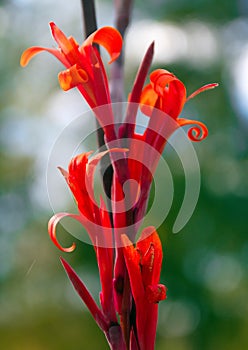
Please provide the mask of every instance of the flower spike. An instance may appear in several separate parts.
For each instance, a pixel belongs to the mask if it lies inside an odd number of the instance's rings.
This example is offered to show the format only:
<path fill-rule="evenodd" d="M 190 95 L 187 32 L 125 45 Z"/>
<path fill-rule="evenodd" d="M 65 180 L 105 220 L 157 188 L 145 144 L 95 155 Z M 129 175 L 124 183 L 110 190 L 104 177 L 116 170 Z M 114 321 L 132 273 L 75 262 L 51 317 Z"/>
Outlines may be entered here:
<path fill-rule="evenodd" d="M 58 48 L 31 47 L 22 53 L 20 64 L 25 67 L 31 59 L 41 52 L 46 51 L 58 59 L 65 68 L 58 75 L 59 83 L 64 92 L 76 87 L 92 109 L 104 133 L 104 140 L 107 150 L 94 155 L 93 151 L 80 154 L 71 159 L 67 170 L 59 169 L 72 193 L 78 209 L 77 215 L 64 212 L 53 215 L 48 224 L 48 232 L 53 243 L 62 251 L 68 253 L 75 249 L 76 243 L 66 248 L 58 241 L 57 228 L 62 219 L 68 217 L 78 221 L 86 230 L 94 248 L 98 267 L 101 288 L 98 305 L 85 285 L 67 261 L 61 257 L 61 262 L 70 281 L 81 299 L 85 303 L 94 319 L 105 335 L 111 350 L 154 350 L 158 315 L 158 303 L 166 298 L 167 288 L 160 282 L 163 254 L 161 242 L 155 227 L 144 228 L 138 240 L 137 236 L 147 210 L 150 189 L 159 160 L 167 141 L 174 131 L 183 126 L 189 126 L 188 138 L 193 141 L 202 141 L 208 134 L 208 128 L 200 121 L 181 118 L 180 116 L 186 102 L 202 92 L 217 87 L 217 83 L 204 85 L 188 96 L 185 85 L 172 73 L 164 69 L 157 69 L 150 73 L 150 82 L 144 86 L 152 62 L 154 51 L 154 42 L 149 46 L 136 76 L 129 98 L 124 123 L 118 128 L 118 139 L 107 74 L 97 45 L 104 48 L 110 56 L 110 64 L 119 57 L 122 47 L 122 38 L 119 32 L 111 27 L 102 27 L 91 34 L 80 46 L 73 37 L 67 37 L 54 22 L 50 22 L 50 30 Z M 94 183 L 95 172 L 100 161 L 108 154 L 113 171 L 113 175 L 109 181 L 110 189 L 108 207 L 101 195 L 99 205 L 95 198 Z M 137 129 L 136 120 L 139 108 L 148 118 L 148 126 Z M 111 148 L 112 140 L 117 148 Z M 104 113 L 100 107 L 104 105 Z"/>

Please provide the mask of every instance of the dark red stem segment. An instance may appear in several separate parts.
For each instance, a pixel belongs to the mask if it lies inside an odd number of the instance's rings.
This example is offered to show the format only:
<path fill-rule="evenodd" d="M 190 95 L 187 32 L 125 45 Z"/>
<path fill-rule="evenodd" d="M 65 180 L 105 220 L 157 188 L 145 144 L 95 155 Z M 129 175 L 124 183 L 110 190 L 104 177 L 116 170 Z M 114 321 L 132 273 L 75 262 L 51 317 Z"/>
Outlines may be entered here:
<path fill-rule="evenodd" d="M 83 15 L 84 29 L 86 37 L 87 37 L 93 32 L 98 29 L 97 28 L 96 13 L 95 8 L 95 4 L 94 0 L 81 0 L 81 2 L 83 10 Z M 102 171 L 103 182 L 104 190 L 108 198 L 111 198 L 111 188 L 112 184 L 113 170 L 111 166 L 109 166 L 104 172 Z M 96 120 L 97 126 L 97 136 L 99 148 L 102 148 L 102 150 L 106 149 L 105 145 L 104 132 L 97 121 Z M 112 222 L 112 217 L 110 217 L 110 218 Z M 99 46 L 98 49 L 99 51 Z"/>
<path fill-rule="evenodd" d="M 152 42 L 147 51 L 137 73 L 134 83 L 133 88 L 130 95 L 128 107 L 124 123 L 120 130 L 120 136 L 130 138 L 132 137 L 135 126 L 136 115 L 138 110 L 138 104 L 139 104 L 142 91 L 146 79 L 153 59 L 154 51 L 154 42 Z"/>

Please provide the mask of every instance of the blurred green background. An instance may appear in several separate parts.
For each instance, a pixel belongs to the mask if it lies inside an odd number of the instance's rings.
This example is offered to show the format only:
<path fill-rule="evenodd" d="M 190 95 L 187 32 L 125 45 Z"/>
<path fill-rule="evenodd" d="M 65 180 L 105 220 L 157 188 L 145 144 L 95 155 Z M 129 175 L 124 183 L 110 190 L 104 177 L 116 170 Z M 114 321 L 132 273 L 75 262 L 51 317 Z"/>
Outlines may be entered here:
<path fill-rule="evenodd" d="M 169 149 L 165 156 L 173 175 L 175 194 L 172 208 L 166 220 L 159 230 L 165 249 L 161 281 L 168 287 L 168 299 L 160 304 L 160 311 L 156 350 L 242 350 L 248 348 L 248 305 L 247 301 L 248 275 L 248 241 L 247 237 L 248 179 L 247 135 L 248 131 L 248 4 L 246 0 L 232 1 L 220 0 L 140 1 L 135 2 L 132 22 L 127 35 L 125 77 L 126 93 L 130 90 L 139 62 L 145 50 L 152 40 L 157 44 L 153 67 L 165 68 L 173 72 L 184 82 L 189 93 L 206 83 L 220 82 L 219 88 L 201 95 L 190 101 L 183 111 L 183 116 L 204 121 L 210 130 L 208 138 L 195 146 L 201 168 L 201 193 L 197 207 L 191 219 L 179 234 L 174 235 L 171 231 L 182 200 L 184 189 L 184 178 L 180 163 Z M 0 179 L 1 183 L 0 196 L 0 348 L 4 350 L 108 349 L 105 339 L 71 287 L 59 262 L 60 253 L 51 243 L 47 234 L 47 222 L 52 214 L 46 190 L 46 172 L 47 160 L 55 139 L 71 119 L 85 110 L 86 106 L 76 90 L 66 94 L 59 89 L 56 76 L 62 66 L 47 54 L 40 56 L 26 69 L 19 68 L 19 58 L 25 48 L 32 45 L 54 46 L 47 23 L 52 20 L 68 34 L 72 34 L 82 42 L 82 26 L 80 1 L 67 2 L 63 1 L 8 0 L 0 2 Z M 77 251 L 66 258 L 76 269 L 96 298 L 100 290 L 93 248 L 78 241 Z M 97 1 L 98 25 L 112 25 L 114 16 L 112 2 Z M 71 238 L 65 236 L 66 243 L 71 242 Z"/>

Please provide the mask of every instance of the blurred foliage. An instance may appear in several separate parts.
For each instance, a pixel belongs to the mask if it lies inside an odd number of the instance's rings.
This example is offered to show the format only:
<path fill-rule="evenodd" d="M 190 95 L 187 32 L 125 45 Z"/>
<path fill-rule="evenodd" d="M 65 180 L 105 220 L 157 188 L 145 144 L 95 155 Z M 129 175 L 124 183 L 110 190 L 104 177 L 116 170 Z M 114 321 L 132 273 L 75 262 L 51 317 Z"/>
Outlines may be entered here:
<path fill-rule="evenodd" d="M 209 20 L 214 22 L 219 21 L 226 21 L 235 18 L 238 14 L 238 1 L 230 1 L 228 2 L 223 0 L 216 2 L 213 0 L 192 0 L 190 1 L 186 0 L 182 0 L 176 1 L 170 0 L 164 1 L 160 0 L 156 0 L 153 2 L 145 2 L 139 1 L 137 2 L 139 6 L 144 6 L 146 11 L 153 14 L 157 18 L 166 20 L 171 19 L 178 21 L 184 21 L 187 17 L 194 18 L 194 17 L 200 20 Z"/>
<path fill-rule="evenodd" d="M 247 305 L 248 265 L 247 215 L 248 197 L 247 120 L 242 119 L 238 101 L 234 103 L 235 82 L 232 74 L 237 58 L 247 44 L 247 37 L 240 39 L 241 32 L 232 31 L 232 41 L 222 41 L 223 33 L 231 26 L 239 21 L 247 22 L 247 6 L 245 1 L 182 0 L 178 1 L 137 1 L 134 5 L 134 22 L 140 18 L 146 18 L 163 23 L 171 22 L 177 25 L 190 21 L 206 22 L 213 27 L 217 36 L 218 52 L 217 57 L 204 67 L 194 61 L 180 59 L 165 63 L 164 68 L 173 71 L 185 84 L 189 93 L 205 83 L 220 82 L 220 88 L 197 97 L 186 106 L 184 113 L 188 118 L 204 120 L 209 129 L 209 137 L 203 142 L 195 145 L 201 168 L 202 184 L 200 198 L 193 216 L 181 232 L 175 235 L 171 233 L 184 193 L 184 178 L 180 163 L 175 154 L 168 146 L 165 151 L 165 157 L 173 174 L 175 194 L 172 208 L 166 220 L 159 230 L 165 250 L 161 281 L 168 287 L 168 299 L 160 304 L 157 350 L 185 350 L 246 349 L 248 345 L 248 309 Z M 47 202 L 44 184 L 46 161 L 56 133 L 50 135 L 53 125 L 50 119 L 51 99 L 57 96 L 56 65 L 45 57 L 26 71 L 19 69 L 19 58 L 22 50 L 31 44 L 51 43 L 46 23 L 57 15 L 67 28 L 81 27 L 81 19 L 78 15 L 79 6 L 70 6 L 65 10 L 61 5 L 58 12 L 54 2 L 16 1 L 0 1 L 0 84 L 1 88 L 0 101 L 0 231 L 0 347 L 4 350 L 49 350 L 79 348 L 86 349 L 107 349 L 105 339 L 72 289 L 59 263 L 59 252 L 48 240 L 46 224 L 52 212 Z M 79 241 L 76 253 L 67 258 L 86 282 L 98 299 L 99 283 L 93 249 Z M 137 67 L 130 66 L 126 74 L 126 88 L 129 92 Z M 61 241 L 69 245 L 72 239 L 61 229 Z M 63 114 L 64 106 L 57 106 L 51 114 Z M 56 124 L 58 132 L 63 126 L 61 122 Z M 229 43 L 231 47 L 231 55 L 226 50 Z"/>

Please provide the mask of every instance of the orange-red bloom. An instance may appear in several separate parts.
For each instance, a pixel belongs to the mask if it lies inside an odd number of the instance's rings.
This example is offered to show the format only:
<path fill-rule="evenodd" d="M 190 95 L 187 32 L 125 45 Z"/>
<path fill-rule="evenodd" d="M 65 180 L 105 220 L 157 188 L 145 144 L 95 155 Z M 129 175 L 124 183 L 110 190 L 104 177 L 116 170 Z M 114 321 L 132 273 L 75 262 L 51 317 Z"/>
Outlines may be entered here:
<path fill-rule="evenodd" d="M 67 183 L 75 199 L 80 214 L 60 213 L 55 214 L 50 220 L 48 226 L 48 232 L 54 244 L 61 250 L 65 252 L 72 252 L 75 248 L 75 244 L 68 248 L 65 248 L 61 246 L 57 239 L 56 232 L 57 225 L 64 217 L 70 217 L 80 222 L 86 229 L 94 246 L 105 247 L 113 247 L 112 236 L 109 218 L 103 199 L 100 197 L 100 206 L 97 204 L 94 193 L 94 175 L 97 166 L 102 157 L 108 153 L 120 152 L 124 152 L 127 150 L 115 148 L 99 153 L 89 159 L 89 156 L 92 152 L 83 153 L 78 155 L 71 160 L 67 171 L 61 168 L 59 168 Z"/>
<path fill-rule="evenodd" d="M 80 91 L 91 108 L 111 103 L 108 81 L 106 76 L 106 72 L 99 52 L 95 45 L 101 45 L 107 50 L 110 56 L 110 63 L 117 59 L 121 51 L 122 45 L 122 38 L 119 32 L 115 29 L 111 27 L 104 27 L 94 32 L 85 40 L 81 46 L 76 41 L 73 37 L 66 37 L 64 33 L 52 22 L 50 24 L 52 35 L 58 45 L 58 49 L 38 47 L 30 47 L 22 54 L 21 61 L 21 66 L 26 66 L 33 57 L 40 52 L 46 51 L 57 57 L 67 69 L 59 73 L 58 77 L 61 88 L 66 91 L 76 86 Z M 113 124 L 114 120 L 111 111 L 107 117 L 106 115 L 103 121 L 99 115 L 99 122 L 103 127 L 107 124 Z"/>
<path fill-rule="evenodd" d="M 215 87 L 219 85 L 215 83 L 206 85 L 197 90 L 188 97 L 186 95 L 186 89 L 184 84 L 172 73 L 166 70 L 162 69 L 157 69 L 151 73 L 150 78 L 150 83 L 144 87 L 142 92 L 141 99 L 140 103 L 145 105 L 144 110 L 150 116 L 154 107 L 161 110 L 174 119 L 177 119 L 183 108 L 185 103 L 190 99 L 202 92 Z M 147 105 L 150 108 L 146 108 Z"/>

